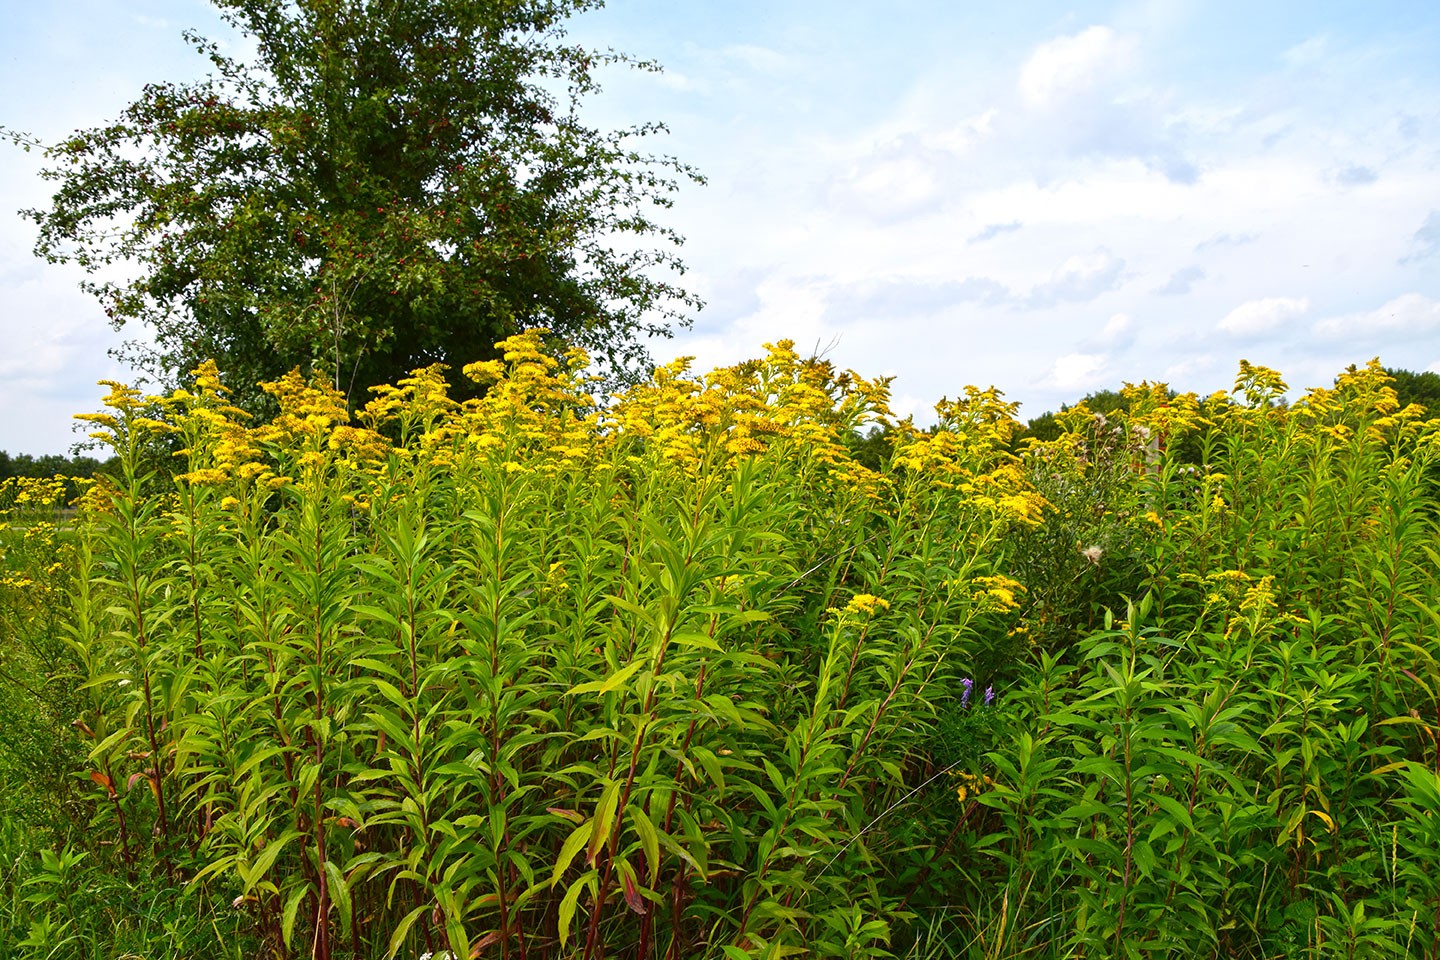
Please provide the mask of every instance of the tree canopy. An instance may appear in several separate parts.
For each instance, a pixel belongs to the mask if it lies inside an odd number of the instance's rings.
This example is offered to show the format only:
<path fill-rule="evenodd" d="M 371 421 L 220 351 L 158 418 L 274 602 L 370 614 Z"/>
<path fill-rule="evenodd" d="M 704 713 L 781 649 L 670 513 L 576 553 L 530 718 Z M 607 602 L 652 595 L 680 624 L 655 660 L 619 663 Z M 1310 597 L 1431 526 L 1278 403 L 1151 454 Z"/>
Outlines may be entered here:
<path fill-rule="evenodd" d="M 462 363 L 490 356 L 494 343 L 521 327 L 546 326 L 567 343 L 585 347 L 613 372 L 633 370 L 646 360 L 642 337 L 666 332 L 696 301 L 675 284 L 677 234 L 652 219 L 692 170 L 672 159 L 641 154 L 635 140 L 660 129 L 656 124 L 610 131 L 585 124 L 579 112 L 603 64 L 652 65 L 566 42 L 564 21 L 601 0 L 214 0 L 227 21 L 256 44 L 251 58 L 228 57 L 214 41 L 186 33 L 214 70 L 199 83 L 151 83 L 113 124 L 75 133 L 47 150 L 46 176 L 59 184 L 49 209 L 26 211 L 41 227 L 35 252 L 51 261 L 75 261 L 93 273 L 88 284 L 117 327 L 136 320 L 152 327 L 157 347 L 140 350 L 163 375 L 182 374 L 203 358 L 214 357 L 243 396 L 294 366 L 326 365 L 349 394 L 434 362 Z"/>
<path fill-rule="evenodd" d="M 1440 414 L 1440 374 L 1430 371 L 1415 372 L 1405 369 L 1385 367 L 1385 372 L 1393 381 L 1391 385 L 1396 390 L 1398 402 L 1403 406 L 1413 403 L 1419 404 L 1431 415 Z"/>

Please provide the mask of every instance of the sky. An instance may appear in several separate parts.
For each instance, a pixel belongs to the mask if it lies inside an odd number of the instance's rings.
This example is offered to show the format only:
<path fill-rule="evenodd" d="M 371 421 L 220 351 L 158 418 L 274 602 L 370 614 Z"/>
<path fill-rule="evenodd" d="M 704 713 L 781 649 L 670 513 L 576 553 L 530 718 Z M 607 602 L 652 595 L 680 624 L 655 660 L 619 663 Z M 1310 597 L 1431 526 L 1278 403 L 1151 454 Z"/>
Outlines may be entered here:
<path fill-rule="evenodd" d="M 1278 369 L 1295 390 L 1328 385 L 1345 366 L 1378 357 L 1389 367 L 1440 371 L 1440 6 L 1425 2 L 1146 0 L 1113 3 L 789 0 L 614 0 L 571 21 L 570 39 L 661 63 L 663 73 L 610 69 L 589 109 L 592 122 L 610 127 L 661 120 L 670 131 L 647 145 L 699 168 L 709 183 L 682 188 L 664 221 L 685 236 L 686 285 L 707 302 L 688 329 L 651 347 L 659 361 L 692 354 L 700 371 L 763 354 L 762 343 L 786 338 L 864 376 L 893 376 L 894 409 L 924 424 L 934 403 L 971 385 L 1000 387 L 1027 419 L 1096 390 L 1149 379 L 1203 394 L 1231 387 L 1241 358 Z M 180 36 L 187 26 L 243 55 L 245 46 L 202 0 L 65 0 L 45 5 L 0 0 L 0 125 L 49 141 L 115 118 L 148 81 L 197 79 L 207 67 Z M 0 411 L 0 449 L 35 454 L 65 452 L 76 439 L 69 416 L 98 407 L 97 379 L 136 377 L 106 353 L 123 339 L 79 287 L 80 271 L 33 257 L 35 227 L 15 211 L 45 204 L 54 187 L 39 178 L 42 157 L 0 145 Z"/>

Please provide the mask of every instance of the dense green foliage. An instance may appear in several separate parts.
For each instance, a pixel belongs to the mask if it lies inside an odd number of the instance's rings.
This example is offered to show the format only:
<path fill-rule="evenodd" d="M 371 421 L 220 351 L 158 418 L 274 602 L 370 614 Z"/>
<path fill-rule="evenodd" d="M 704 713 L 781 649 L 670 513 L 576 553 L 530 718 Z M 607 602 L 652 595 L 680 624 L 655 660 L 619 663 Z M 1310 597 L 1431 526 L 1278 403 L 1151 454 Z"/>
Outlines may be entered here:
<path fill-rule="evenodd" d="M 38 457 L 27 454 L 12 455 L 0 449 L 0 480 L 15 478 L 49 479 L 57 476 L 79 479 L 88 479 L 93 477 L 108 465 L 92 457 L 80 455 L 67 458 L 59 455 L 43 455 Z"/>
<path fill-rule="evenodd" d="M 598 409 L 586 394 L 578 357 L 555 358 L 530 334 L 465 372 L 490 391 L 458 404 L 434 369 L 381 392 L 354 424 L 334 388 L 289 377 L 271 386 L 281 415 L 249 426 L 230 407 L 212 367 L 168 399 L 115 388 L 97 421 L 122 460 L 121 480 L 92 488 L 73 527 L 34 514 L 6 530 L 5 620 L 31 675 L 50 677 L 2 703 L 46 749 L 5 742 L 10 818 L 1 918 L 26 956 L 189 956 L 764 957 L 1434 957 L 1440 954 L 1440 656 L 1436 650 L 1436 505 L 1426 486 L 1440 425 L 1405 407 L 1376 364 L 1287 405 L 1274 372 L 1243 364 L 1235 392 L 1203 400 L 1146 384 L 1125 389 L 1125 410 L 1065 412 L 1058 438 L 1013 455 L 1014 407 L 987 390 L 943 406 L 934 431 L 892 424 L 875 470 L 856 459 L 867 424 L 887 423 L 885 386 L 775 347 L 768 358 L 698 377 L 676 363 Z M 180 477 L 152 471 L 154 447 L 179 442 L 187 453 Z"/>
<path fill-rule="evenodd" d="M 172 379 L 208 357 L 221 362 L 240 401 L 254 406 L 260 382 L 319 362 L 353 398 L 431 362 L 462 363 L 488 355 L 495 342 L 527 326 L 545 325 L 621 372 L 643 369 L 643 337 L 663 333 L 693 299 L 666 279 L 679 238 L 652 219 L 688 168 L 637 148 L 654 126 L 606 132 L 587 125 L 579 114 L 602 64 L 629 61 L 566 43 L 565 19 L 599 0 L 523 0 L 515 2 L 324 0 L 215 0 L 228 22 L 255 44 L 254 62 L 224 56 L 212 41 L 190 38 L 215 71 L 199 83 L 154 83 L 112 124 L 75 133 L 45 151 L 57 189 L 50 208 L 30 212 L 40 229 L 36 252 L 52 261 L 74 261 L 102 278 L 88 284 L 116 325 L 139 320 L 154 330 L 160 368 Z M 104 269 L 113 263 L 135 272 L 123 281 Z"/>
<path fill-rule="evenodd" d="M 1402 406 L 1414 403 L 1433 413 L 1440 413 L 1440 374 L 1430 371 L 1415 372 L 1403 369 L 1385 368 L 1385 372 L 1391 379 L 1399 401 Z"/>

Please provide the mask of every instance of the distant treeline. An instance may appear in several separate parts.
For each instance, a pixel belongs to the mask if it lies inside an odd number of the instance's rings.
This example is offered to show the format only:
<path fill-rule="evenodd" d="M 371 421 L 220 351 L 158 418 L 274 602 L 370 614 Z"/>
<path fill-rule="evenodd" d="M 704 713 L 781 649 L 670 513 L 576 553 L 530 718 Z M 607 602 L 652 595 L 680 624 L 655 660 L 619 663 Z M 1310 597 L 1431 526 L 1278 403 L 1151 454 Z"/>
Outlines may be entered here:
<path fill-rule="evenodd" d="M 102 461 L 92 457 L 79 455 L 72 457 L 51 454 L 37 457 L 26 454 L 13 455 L 0 450 L 0 482 L 12 478 L 49 478 L 57 476 L 78 479 L 90 478 L 99 473 L 106 472 L 114 458 Z"/>

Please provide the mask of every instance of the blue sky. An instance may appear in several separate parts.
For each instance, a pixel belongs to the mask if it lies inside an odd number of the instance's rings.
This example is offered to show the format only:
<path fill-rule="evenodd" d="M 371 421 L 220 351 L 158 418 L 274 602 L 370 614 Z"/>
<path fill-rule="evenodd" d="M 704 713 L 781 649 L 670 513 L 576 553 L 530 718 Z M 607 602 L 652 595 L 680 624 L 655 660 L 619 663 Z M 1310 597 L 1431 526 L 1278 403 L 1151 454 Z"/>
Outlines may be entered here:
<path fill-rule="evenodd" d="M 1295 388 L 1326 384 L 1346 365 L 1379 356 L 1388 366 L 1440 370 L 1440 13 L 1431 3 L 1191 2 L 964 4 L 903 0 L 888 3 L 615 1 L 572 22 L 572 38 L 662 62 L 664 74 L 613 71 L 591 111 L 599 124 L 666 121 L 671 132 L 652 145 L 700 168 L 710 184 L 683 190 L 667 221 L 686 235 L 687 282 L 708 302 L 691 329 L 653 347 L 658 359 L 694 354 L 701 368 L 757 355 L 763 342 L 788 337 L 866 375 L 894 374 L 895 407 L 924 421 L 932 403 L 969 383 L 998 385 L 1030 417 L 1096 389 L 1148 378 L 1203 392 L 1229 387 L 1241 357 L 1278 368 Z M 12 5 L 0 47 L 0 124 L 50 138 L 113 118 L 147 80 L 192 78 L 205 68 L 179 37 L 184 26 L 227 37 L 201 0 L 68 1 L 50 5 Z M 56 453 L 71 443 L 68 415 L 96 406 L 96 378 L 131 376 L 104 355 L 117 340 L 95 305 L 75 289 L 79 273 L 32 258 L 33 227 L 11 212 L 46 200 L 38 156 L 0 149 L 0 386 L 0 450 Z"/>

